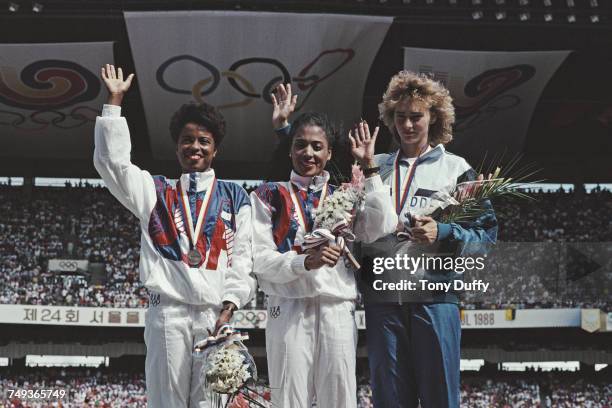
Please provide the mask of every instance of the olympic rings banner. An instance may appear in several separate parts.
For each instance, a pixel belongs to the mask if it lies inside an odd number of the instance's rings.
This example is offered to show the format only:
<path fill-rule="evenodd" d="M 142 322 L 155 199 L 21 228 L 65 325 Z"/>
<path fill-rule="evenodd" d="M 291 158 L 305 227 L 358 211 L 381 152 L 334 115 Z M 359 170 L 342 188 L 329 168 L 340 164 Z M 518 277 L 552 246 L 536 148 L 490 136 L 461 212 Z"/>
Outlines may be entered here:
<path fill-rule="evenodd" d="M 216 159 L 246 162 L 267 163 L 276 141 L 271 124 L 272 107 L 270 93 L 280 81 L 290 83 L 299 96 L 296 112 L 311 111 L 325 112 L 333 119 L 346 125 L 360 120 L 364 87 L 370 67 L 392 21 L 391 17 L 223 11 L 190 11 L 186 12 L 125 12 L 125 18 L 148 127 L 153 155 L 157 159 L 174 159 L 175 147 L 169 135 L 169 124 L 172 113 L 183 103 L 205 101 L 219 107 L 227 122 L 227 134 Z"/>
<path fill-rule="evenodd" d="M 93 150 L 93 132 L 95 120 L 106 96 L 99 78 L 99 71 L 103 63 L 113 60 L 112 42 L 94 43 L 26 44 L 0 44 L 0 151 L 2 156 L 33 158 L 39 157 L 52 158 L 91 158 Z"/>
<path fill-rule="evenodd" d="M 48 263 L 48 270 L 51 272 L 75 272 L 79 270 L 87 270 L 89 265 L 89 260 L 61 259 L 50 259 Z"/>
<path fill-rule="evenodd" d="M 522 150 L 534 109 L 545 86 L 571 51 L 521 52 L 498 52 L 466 51 L 411 48 L 404 48 L 404 67 L 408 70 L 432 75 L 447 86 L 453 98 L 456 111 L 456 123 L 454 127 L 454 139 L 451 146 L 452 151 L 468 157 L 476 158 L 474 165 L 478 165 L 485 153 L 492 154 L 503 152 L 516 153 Z"/>

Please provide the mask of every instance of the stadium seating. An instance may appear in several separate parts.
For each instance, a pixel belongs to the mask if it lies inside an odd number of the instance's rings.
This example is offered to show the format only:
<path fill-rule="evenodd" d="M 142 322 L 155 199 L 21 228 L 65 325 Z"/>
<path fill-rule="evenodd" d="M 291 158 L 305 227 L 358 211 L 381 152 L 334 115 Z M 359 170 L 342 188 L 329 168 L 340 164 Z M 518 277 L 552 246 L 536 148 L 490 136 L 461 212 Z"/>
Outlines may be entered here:
<path fill-rule="evenodd" d="M 461 408 L 545 408 L 549 407 L 562 408 L 609 408 L 612 403 L 612 386 L 604 375 L 586 376 L 579 372 L 563 372 L 559 371 L 545 372 L 529 371 L 525 372 L 500 372 L 488 374 L 466 372 L 462 374 Z M 5 390 L 44 389 L 65 390 L 67 395 L 62 401 L 61 407 L 146 407 L 145 385 L 144 374 L 140 372 L 124 372 L 103 368 L 90 369 L 82 368 L 26 368 L 18 371 L 0 369 L 0 389 Z M 55 399 L 55 406 L 51 401 L 25 401 L 3 395 L 0 399 L 0 407 L 20 407 L 60 407 Z M 359 379 L 358 394 L 358 408 L 373 408 L 371 390 L 366 376 Z M 264 377 L 256 387 L 257 392 L 263 396 L 267 396 Z"/>
<path fill-rule="evenodd" d="M 23 187 L 0 186 L 0 210 L 3 216 L 0 222 L 0 271 L 4 278 L 0 283 L 0 304 L 32 304 L 78 306 L 147 307 L 148 292 L 139 284 L 138 275 L 140 228 L 136 218 L 126 210 L 103 188 L 90 186 L 36 187 L 26 192 Z M 563 296 L 551 289 L 549 271 L 558 268 L 555 264 L 546 265 L 546 260 L 552 259 L 548 244 L 574 242 L 579 243 L 612 242 L 611 213 L 612 192 L 597 189 L 589 194 L 559 191 L 552 193 L 537 191 L 530 192 L 537 202 L 509 200 L 494 203 L 500 221 L 499 238 L 512 252 L 513 258 L 499 257 L 496 267 L 504 273 L 496 274 L 496 279 L 503 279 L 503 284 L 496 284 L 486 298 L 465 295 L 463 307 L 492 309 L 499 308 L 596 307 L 606 309 L 609 305 L 609 296 L 602 296 L 601 288 L 612 287 L 612 273 L 580 280 L 579 284 L 565 286 Z M 105 266 L 105 282 L 97 284 L 82 274 L 59 274 L 48 270 L 48 260 L 56 258 L 101 260 Z M 529 269 L 512 259 L 530 260 L 538 263 L 537 268 Z M 262 293 L 249 307 L 263 308 Z M 526 241 L 539 243 L 526 245 Z"/>

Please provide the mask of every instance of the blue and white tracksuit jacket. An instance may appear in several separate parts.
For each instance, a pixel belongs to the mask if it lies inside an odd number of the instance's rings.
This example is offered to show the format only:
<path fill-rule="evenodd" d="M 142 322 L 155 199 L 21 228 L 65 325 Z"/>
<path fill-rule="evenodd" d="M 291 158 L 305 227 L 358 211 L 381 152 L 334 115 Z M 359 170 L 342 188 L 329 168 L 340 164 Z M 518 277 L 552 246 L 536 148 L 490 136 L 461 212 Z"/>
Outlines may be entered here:
<path fill-rule="evenodd" d="M 460 408 L 460 336 L 461 330 L 458 304 L 458 294 L 453 291 L 424 291 L 419 287 L 417 291 L 375 291 L 372 284 L 375 279 L 391 282 L 424 280 L 447 283 L 463 277 L 452 270 L 428 270 L 422 267 L 413 274 L 398 266 L 375 275 L 367 263 L 377 257 L 390 258 L 406 255 L 410 257 L 450 257 L 480 255 L 496 239 L 497 223 L 491 204 L 487 201 L 484 213 L 471 223 L 438 223 L 438 237 L 432 245 L 425 245 L 399 239 L 396 234 L 391 234 L 371 244 L 363 245 L 362 291 L 366 303 L 367 343 L 373 399 L 375 408 Z M 410 169 L 415 165 L 405 204 L 400 213 L 400 222 L 405 221 L 408 213 L 415 215 L 429 215 L 432 195 L 436 192 L 452 193 L 458 183 L 476 179 L 476 174 L 464 159 L 445 151 L 443 145 L 437 145 L 415 159 L 400 159 L 398 163 L 399 184 L 394 171 L 398 152 L 376 156 L 384 184 L 403 186 Z M 397 209 L 397 199 L 391 193 L 393 204 Z"/>
<path fill-rule="evenodd" d="M 485 253 L 488 246 L 496 241 L 497 231 L 497 221 L 491 203 L 487 200 L 484 204 L 485 212 L 472 222 L 450 223 L 438 223 L 438 236 L 436 242 L 430 245 L 420 245 L 408 240 L 399 240 L 395 234 L 388 235 L 371 244 L 362 246 L 362 254 L 366 258 L 365 265 L 375 257 L 393 258 L 398 254 L 407 254 L 412 257 L 437 255 L 446 256 L 474 256 Z M 406 220 L 409 215 L 427 215 L 431 201 L 430 197 L 437 192 L 447 192 L 450 196 L 458 183 L 477 179 L 477 174 L 464 159 L 446 151 L 443 145 L 439 144 L 429 150 L 414 161 L 416 166 L 405 204 L 399 216 L 400 222 Z M 435 282 L 449 282 L 455 279 L 461 279 L 462 275 L 449 271 L 418 270 L 416 274 L 410 275 L 404 270 L 387 270 L 381 275 L 373 275 L 370 268 L 365 267 L 362 274 L 362 288 L 366 301 L 393 301 L 389 297 L 395 296 L 386 290 L 384 295 L 376 294 L 372 289 L 372 280 L 381 278 L 394 283 L 402 279 L 424 279 Z M 397 301 L 432 303 L 444 302 L 458 303 L 458 294 L 454 292 L 427 292 L 419 291 L 413 294 L 399 293 Z M 394 181 L 394 164 L 399 151 L 388 154 L 380 154 L 375 157 L 383 182 L 390 187 L 390 195 Z M 407 159 L 399 158 L 400 187 L 408 175 L 410 167 Z M 385 296 L 385 300 L 378 297 Z"/>

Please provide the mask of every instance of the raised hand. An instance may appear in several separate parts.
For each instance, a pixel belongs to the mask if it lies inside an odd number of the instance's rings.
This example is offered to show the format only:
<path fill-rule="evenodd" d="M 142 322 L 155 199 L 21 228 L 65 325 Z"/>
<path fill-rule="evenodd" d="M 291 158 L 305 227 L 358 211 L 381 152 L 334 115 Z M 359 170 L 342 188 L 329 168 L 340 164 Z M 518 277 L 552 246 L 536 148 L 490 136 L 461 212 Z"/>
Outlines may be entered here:
<path fill-rule="evenodd" d="M 363 169 L 368 168 L 375 167 L 374 156 L 376 139 L 379 131 L 379 127 L 376 127 L 373 134 L 371 136 L 369 126 L 365 120 L 363 120 L 356 125 L 353 130 L 349 131 L 349 137 L 351 144 L 351 153 L 353 156 L 360 164 Z"/>
<path fill-rule="evenodd" d="M 274 129 L 279 129 L 285 127 L 289 124 L 288 121 L 289 116 L 294 112 L 297 102 L 297 95 L 292 95 L 291 85 L 289 84 L 285 85 L 281 83 L 276 88 L 276 95 L 272 92 L 271 97 L 273 104 L 273 109 L 272 122 Z"/>
<path fill-rule="evenodd" d="M 120 67 L 116 70 L 114 65 L 107 64 L 101 68 L 101 76 L 109 92 L 108 104 L 119 105 L 120 107 L 123 97 L 130 87 L 135 74 L 131 74 L 124 80 L 122 69 Z"/>

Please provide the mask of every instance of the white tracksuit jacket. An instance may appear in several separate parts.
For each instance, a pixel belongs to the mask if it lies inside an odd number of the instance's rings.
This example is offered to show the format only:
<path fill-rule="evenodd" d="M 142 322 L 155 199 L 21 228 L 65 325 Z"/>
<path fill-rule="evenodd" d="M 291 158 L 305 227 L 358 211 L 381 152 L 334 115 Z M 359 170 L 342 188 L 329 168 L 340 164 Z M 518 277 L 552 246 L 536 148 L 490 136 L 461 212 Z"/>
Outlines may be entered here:
<path fill-rule="evenodd" d="M 353 408 L 357 405 L 355 372 L 357 333 L 354 318 L 354 303 L 358 293 L 353 270 L 347 267 L 341 258 L 334 267 L 324 266 L 314 270 L 306 270 L 304 265 L 305 255 L 299 252 L 306 232 L 297 220 L 289 191 L 289 183 L 266 183 L 251 194 L 253 213 L 253 240 L 254 270 L 263 289 L 268 295 L 268 319 L 266 329 L 266 344 L 270 385 L 274 406 L 289 408 L 309 408 L 315 399 L 319 408 Z M 378 175 L 366 180 L 365 210 L 358 213 L 354 227 L 357 240 L 371 242 L 394 231 L 397 225 L 397 217 L 391 205 L 388 187 L 384 186 Z M 292 172 L 290 181 L 301 190 L 309 190 L 318 198 L 330 175 L 326 171 L 322 177 L 306 178 Z"/>
<path fill-rule="evenodd" d="M 285 238 L 287 247 L 285 251 L 275 243 L 275 234 L 280 240 L 282 225 L 273 226 L 272 213 L 279 213 L 286 208 L 274 208 L 276 198 L 272 198 L 270 194 L 281 200 L 286 199 L 281 204 L 287 204 L 289 183 L 266 183 L 251 194 L 253 217 L 253 239 L 254 271 L 258 278 L 259 285 L 266 294 L 288 298 L 305 298 L 319 296 L 347 300 L 356 300 L 357 290 L 354 277 L 354 271 L 346 268 L 341 259 L 335 267 L 324 266 L 315 271 L 307 271 L 304 266 L 306 255 L 300 254 L 294 249 L 302 244 L 305 232 L 298 222 L 294 224 L 298 227 L 292 241 L 290 232 Z M 358 241 L 368 243 L 374 242 L 381 237 L 394 232 L 397 226 L 397 218 L 391 204 L 388 186 L 383 185 L 380 176 L 373 176 L 365 181 L 366 198 L 364 210 L 358 213 L 354 225 L 354 231 Z M 329 173 L 313 178 L 303 177 L 292 171 L 290 180 L 303 191 L 310 188 L 319 193 L 329 178 Z M 296 214 L 294 210 L 291 215 L 295 220 Z M 268 195 L 267 199 L 263 195 Z"/>
<path fill-rule="evenodd" d="M 147 353 L 145 366 L 148 404 L 149 408 L 210 408 L 201 383 L 202 359 L 192 359 L 193 345 L 209 336 L 208 332 L 213 329 L 223 301 L 230 301 L 241 307 L 248 302 L 254 292 L 255 281 L 250 275 L 252 268 L 251 237 L 251 206 L 246 191 L 236 184 L 220 181 L 212 182 L 215 178 L 214 170 L 181 175 L 181 189 L 201 207 L 204 195 L 203 190 L 213 186 L 207 213 L 197 244 L 202 260 L 197 267 L 190 267 L 187 261 L 189 241 L 176 189 L 176 183 L 160 176 L 152 176 L 131 163 L 130 158 L 131 143 L 127 123 L 118 106 L 104 105 L 102 116 L 96 119 L 94 164 L 112 194 L 140 220 L 141 230 L 140 278 L 151 294 L 145 325 L 145 339 Z M 195 225 L 197 216 L 192 215 Z"/>
<path fill-rule="evenodd" d="M 252 269 L 250 207 L 245 191 L 238 185 L 218 181 L 225 189 L 218 187 L 223 200 L 229 195 L 237 201 L 233 213 L 223 207 L 212 216 L 220 215 L 224 222 L 219 224 L 225 231 L 213 230 L 217 234 L 222 233 L 225 241 L 212 270 L 206 268 L 211 265 L 208 261 L 196 269 L 190 267 L 183 259 L 189 248 L 188 237 L 179 212 L 175 209 L 170 215 L 177 229 L 163 225 L 164 216 L 173 206 L 170 199 L 176 196 L 175 183 L 162 177 L 154 176 L 131 163 L 130 158 L 131 144 L 127 122 L 120 114 L 120 106 L 104 105 L 102 116 L 96 119 L 94 165 L 112 194 L 139 219 L 142 230 L 140 262 L 140 280 L 149 290 L 187 304 L 220 307 L 223 301 L 230 301 L 241 307 L 250 299 L 252 279 L 249 275 Z M 199 191 L 214 175 L 214 170 L 210 169 L 203 173 L 194 173 Z M 190 174 L 183 174 L 180 179 L 184 191 L 189 190 Z M 226 248 L 233 234 L 233 247 L 230 260 Z M 214 247 L 210 242 L 206 247 L 207 256 Z M 198 241 L 206 241 L 202 235 Z M 206 225 L 201 231 L 206 232 Z M 211 242 L 213 237 L 207 237 Z"/>

